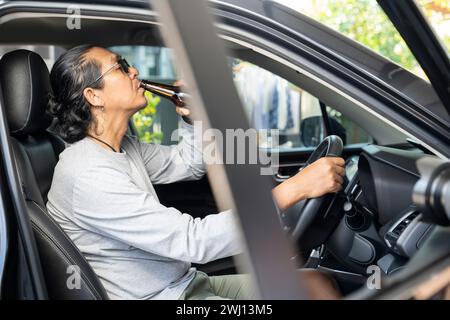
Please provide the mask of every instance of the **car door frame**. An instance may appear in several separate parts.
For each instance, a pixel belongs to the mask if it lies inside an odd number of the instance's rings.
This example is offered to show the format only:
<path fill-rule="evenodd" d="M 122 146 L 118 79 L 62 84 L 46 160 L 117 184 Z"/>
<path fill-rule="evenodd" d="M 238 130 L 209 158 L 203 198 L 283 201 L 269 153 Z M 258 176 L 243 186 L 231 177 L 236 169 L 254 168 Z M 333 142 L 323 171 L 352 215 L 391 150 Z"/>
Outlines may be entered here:
<path fill-rule="evenodd" d="M 413 0 L 394 1 L 384 0 L 377 0 L 377 1 L 396 28 L 408 46 L 429 79 L 437 94 L 450 115 L 450 59 L 443 46 L 417 5 Z"/>

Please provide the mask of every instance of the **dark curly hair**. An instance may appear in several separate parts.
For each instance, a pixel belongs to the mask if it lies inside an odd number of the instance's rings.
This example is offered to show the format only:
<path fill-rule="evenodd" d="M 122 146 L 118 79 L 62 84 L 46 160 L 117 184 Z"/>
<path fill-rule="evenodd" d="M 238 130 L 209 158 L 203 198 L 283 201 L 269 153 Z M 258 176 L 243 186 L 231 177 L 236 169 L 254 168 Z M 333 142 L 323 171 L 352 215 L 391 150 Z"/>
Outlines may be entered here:
<path fill-rule="evenodd" d="M 85 98 L 83 92 L 86 86 L 91 83 L 101 75 L 101 67 L 100 63 L 93 59 L 87 59 L 86 55 L 89 50 L 97 46 L 93 45 L 82 45 L 73 48 L 62 54 L 56 61 L 50 74 L 51 86 L 54 93 L 50 94 L 47 110 L 48 113 L 55 118 L 54 131 L 64 139 L 67 143 L 73 143 L 86 137 L 87 129 L 95 119 L 93 117 L 91 113 L 91 106 Z M 103 81 L 101 79 L 89 87 L 100 89 L 103 87 Z"/>

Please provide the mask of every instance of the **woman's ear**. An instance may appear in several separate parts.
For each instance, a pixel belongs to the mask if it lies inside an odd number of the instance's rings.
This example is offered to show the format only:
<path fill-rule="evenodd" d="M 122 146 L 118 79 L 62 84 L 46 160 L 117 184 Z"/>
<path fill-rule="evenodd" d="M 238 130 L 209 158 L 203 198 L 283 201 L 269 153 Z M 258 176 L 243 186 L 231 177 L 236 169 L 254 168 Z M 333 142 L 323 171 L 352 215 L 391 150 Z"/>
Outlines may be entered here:
<path fill-rule="evenodd" d="M 91 88 L 86 88 L 85 90 L 84 88 L 83 94 L 85 98 L 89 103 L 90 105 L 95 106 L 104 106 L 104 101 L 102 98 L 95 89 Z"/>

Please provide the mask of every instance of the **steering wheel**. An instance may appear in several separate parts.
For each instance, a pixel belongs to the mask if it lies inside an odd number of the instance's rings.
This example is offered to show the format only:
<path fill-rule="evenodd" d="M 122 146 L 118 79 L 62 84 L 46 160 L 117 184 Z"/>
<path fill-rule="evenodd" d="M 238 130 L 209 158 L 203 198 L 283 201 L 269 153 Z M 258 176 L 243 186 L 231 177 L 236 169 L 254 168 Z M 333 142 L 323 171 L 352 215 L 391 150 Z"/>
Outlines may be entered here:
<path fill-rule="evenodd" d="M 288 229 L 292 230 L 292 236 L 298 243 L 308 228 L 315 219 L 317 215 L 321 213 L 325 214 L 328 208 L 332 202 L 336 194 L 327 194 L 318 198 L 307 199 L 299 202 L 286 211 L 283 215 L 288 218 Z M 343 143 L 341 138 L 335 135 L 330 135 L 325 138 L 317 147 L 311 155 L 302 169 L 319 159 L 323 157 L 337 157 L 341 156 L 343 148 Z"/>

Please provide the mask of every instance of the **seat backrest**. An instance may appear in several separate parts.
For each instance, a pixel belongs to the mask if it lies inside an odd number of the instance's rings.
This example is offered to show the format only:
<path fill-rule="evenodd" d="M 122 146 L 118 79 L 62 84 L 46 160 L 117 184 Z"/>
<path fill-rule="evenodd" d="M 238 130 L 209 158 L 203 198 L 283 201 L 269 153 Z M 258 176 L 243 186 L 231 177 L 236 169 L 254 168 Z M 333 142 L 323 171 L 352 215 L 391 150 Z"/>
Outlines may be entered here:
<path fill-rule="evenodd" d="M 76 246 L 48 213 L 46 209 L 47 195 L 51 185 L 54 170 L 60 153 L 64 148 L 65 144 L 60 138 L 47 130 L 52 118 L 45 113 L 48 95 L 51 91 L 48 69 L 40 56 L 33 52 L 26 50 L 17 50 L 4 55 L 0 61 L 0 85 L 3 95 L 5 111 L 11 136 L 11 142 L 19 178 L 23 188 L 23 192 L 38 248 L 49 297 L 53 299 L 108 299 L 107 294 L 99 279 Z"/>

